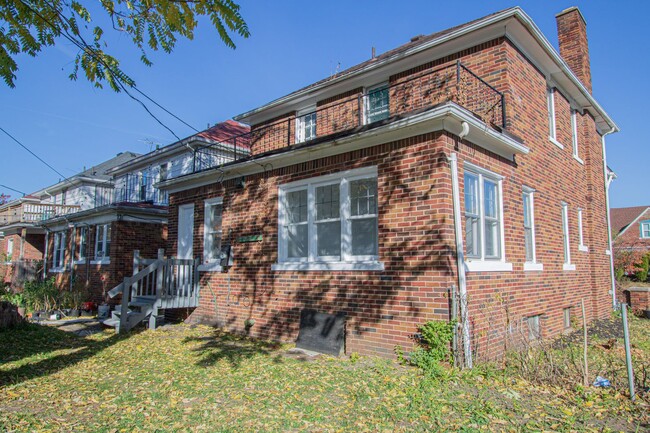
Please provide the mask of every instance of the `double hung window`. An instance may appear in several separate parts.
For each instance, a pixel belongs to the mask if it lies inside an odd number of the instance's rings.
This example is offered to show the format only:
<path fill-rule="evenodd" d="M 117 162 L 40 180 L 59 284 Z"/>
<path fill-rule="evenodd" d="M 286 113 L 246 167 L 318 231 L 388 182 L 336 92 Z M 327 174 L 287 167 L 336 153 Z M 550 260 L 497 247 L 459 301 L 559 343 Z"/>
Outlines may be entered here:
<path fill-rule="evenodd" d="M 371 123 L 388 118 L 390 114 L 389 89 L 387 82 L 369 89 L 365 97 L 366 123 Z"/>
<path fill-rule="evenodd" d="M 220 265 L 221 256 L 222 234 L 222 223 L 223 205 L 222 198 L 216 198 L 205 201 L 204 232 L 204 264 L 211 264 Z"/>
<path fill-rule="evenodd" d="M 563 246 L 564 259 L 563 270 L 575 270 L 575 266 L 571 263 L 570 240 L 569 234 L 568 211 L 568 204 L 563 202 L 562 203 L 562 224 Z"/>
<path fill-rule="evenodd" d="M 111 224 L 102 224 L 96 226 L 95 241 L 95 260 L 104 262 L 108 262 L 110 259 L 111 230 Z"/>
<path fill-rule="evenodd" d="M 525 186 L 523 189 L 523 209 L 524 231 L 524 237 L 525 257 L 524 270 L 542 270 L 544 266 L 540 263 L 537 263 L 536 250 L 535 228 L 534 209 L 534 190 Z"/>
<path fill-rule="evenodd" d="M 87 252 L 88 236 L 88 227 L 81 227 L 79 230 L 79 240 L 78 261 L 82 261 L 86 259 Z"/>
<path fill-rule="evenodd" d="M 314 106 L 302 111 L 297 114 L 296 121 L 296 143 L 300 143 L 315 139 L 317 135 L 317 116 L 316 107 Z"/>
<path fill-rule="evenodd" d="M 376 167 L 361 169 L 281 186 L 279 193 L 279 220 L 280 230 L 279 253 L 279 263 L 347 263 L 376 262 L 378 253 L 377 219 L 378 215 Z M 308 265 L 300 269 L 309 269 Z"/>
<path fill-rule="evenodd" d="M 65 262 L 65 255 L 66 235 L 64 231 L 59 232 L 54 232 L 53 264 L 53 269 L 63 269 Z"/>
<path fill-rule="evenodd" d="M 643 221 L 640 226 L 641 238 L 650 238 L 650 221 Z"/>

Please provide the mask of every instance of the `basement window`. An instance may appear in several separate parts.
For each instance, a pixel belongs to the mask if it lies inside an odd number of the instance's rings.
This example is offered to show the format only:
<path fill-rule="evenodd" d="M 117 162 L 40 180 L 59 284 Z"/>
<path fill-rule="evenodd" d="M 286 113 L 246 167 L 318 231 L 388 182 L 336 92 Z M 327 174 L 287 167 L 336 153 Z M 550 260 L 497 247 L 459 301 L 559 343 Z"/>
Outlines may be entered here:
<path fill-rule="evenodd" d="M 571 327 L 571 309 L 570 307 L 568 308 L 564 308 L 563 311 L 563 325 L 564 329 L 570 329 Z"/>
<path fill-rule="evenodd" d="M 534 316 L 530 316 L 526 318 L 526 323 L 528 327 L 528 337 L 531 341 L 540 339 L 541 337 L 540 318 L 539 314 Z"/>

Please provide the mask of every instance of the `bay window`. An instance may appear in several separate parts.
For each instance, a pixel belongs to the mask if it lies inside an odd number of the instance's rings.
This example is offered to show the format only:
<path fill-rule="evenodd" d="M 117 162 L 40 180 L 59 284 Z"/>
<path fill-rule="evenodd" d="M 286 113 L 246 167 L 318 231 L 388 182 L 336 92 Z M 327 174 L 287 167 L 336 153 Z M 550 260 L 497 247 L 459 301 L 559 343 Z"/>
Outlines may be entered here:
<path fill-rule="evenodd" d="M 332 270 L 359 269 L 376 270 L 384 268 L 378 261 L 378 230 L 377 176 L 375 166 L 328 176 L 324 176 L 281 186 L 279 190 L 279 259 L 275 269 L 321 270 L 328 269 Z"/>

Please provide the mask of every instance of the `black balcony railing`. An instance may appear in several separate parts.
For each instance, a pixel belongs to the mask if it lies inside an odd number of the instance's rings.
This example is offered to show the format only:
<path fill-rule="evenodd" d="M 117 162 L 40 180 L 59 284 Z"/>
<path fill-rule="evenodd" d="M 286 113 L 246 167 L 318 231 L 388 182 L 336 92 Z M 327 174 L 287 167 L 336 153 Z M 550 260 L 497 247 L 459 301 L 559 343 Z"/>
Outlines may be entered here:
<path fill-rule="evenodd" d="M 104 186 L 95 186 L 94 207 L 98 207 L 107 205 L 125 203 L 135 204 L 140 203 L 161 206 L 168 206 L 168 193 L 153 187 L 155 180 L 150 176 L 134 175 L 128 174 L 117 180 L 112 184 Z"/>
<path fill-rule="evenodd" d="M 316 111 L 298 116 L 292 115 L 256 128 L 247 133 L 231 137 L 216 145 L 208 145 L 194 150 L 194 172 L 225 165 L 294 146 L 348 133 L 360 127 L 405 116 L 451 101 L 466 109 L 493 127 L 506 128 L 505 95 L 459 61 L 435 69 L 395 79 L 393 83 L 373 90 L 365 94 L 356 93 L 322 104 Z"/>

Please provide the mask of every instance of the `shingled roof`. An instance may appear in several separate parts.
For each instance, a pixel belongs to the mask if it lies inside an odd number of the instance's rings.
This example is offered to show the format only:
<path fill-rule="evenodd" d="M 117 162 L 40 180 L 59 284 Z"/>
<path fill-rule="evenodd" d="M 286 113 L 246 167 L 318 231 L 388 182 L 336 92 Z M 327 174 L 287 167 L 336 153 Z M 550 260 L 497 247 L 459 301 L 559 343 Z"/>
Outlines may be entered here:
<path fill-rule="evenodd" d="M 645 212 L 650 206 L 635 206 L 637 207 L 615 208 L 610 209 L 610 217 L 612 233 L 614 237 L 622 231 L 644 212 Z"/>

